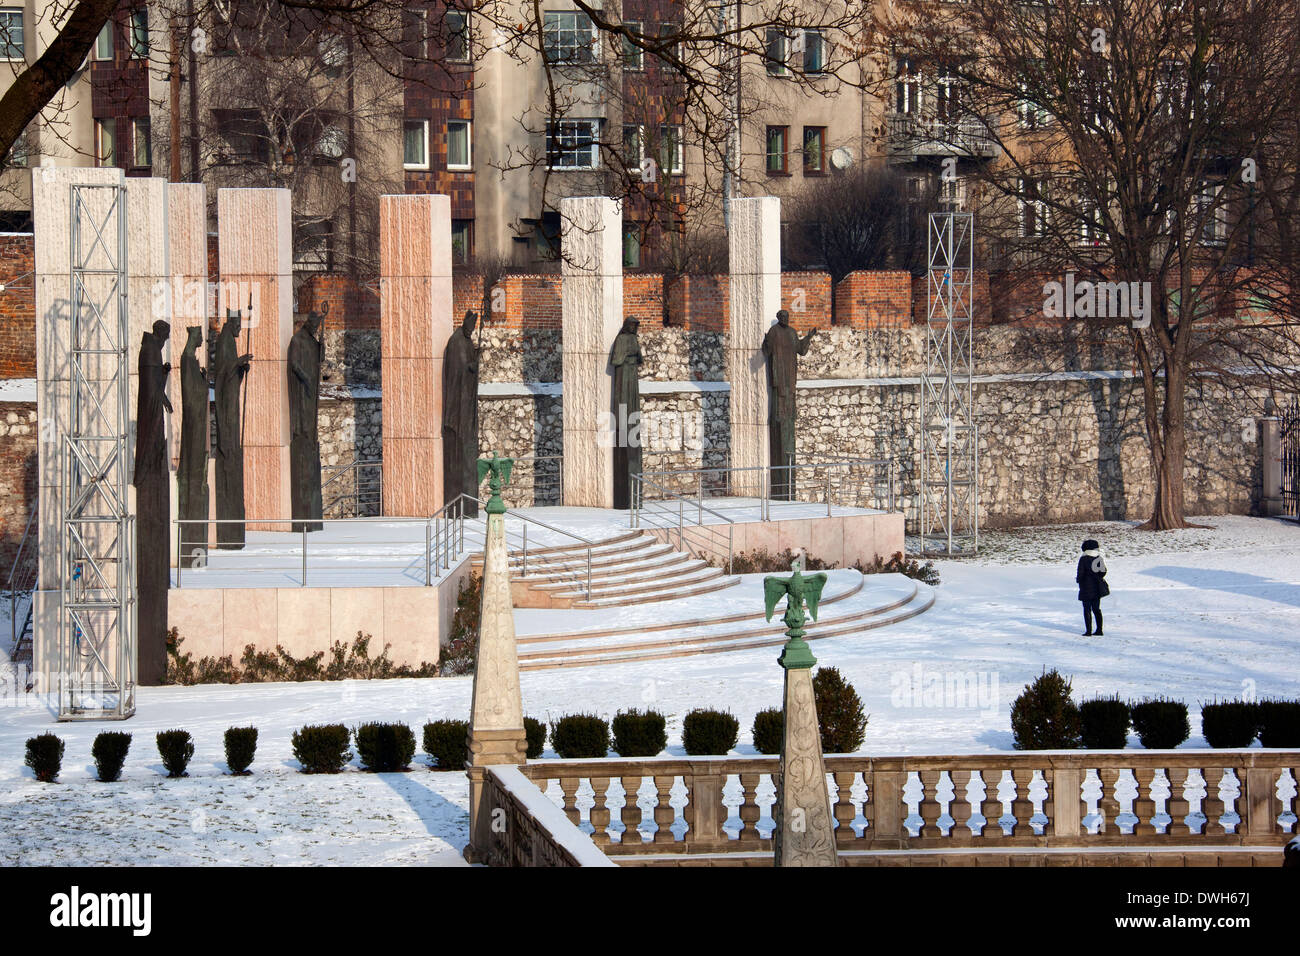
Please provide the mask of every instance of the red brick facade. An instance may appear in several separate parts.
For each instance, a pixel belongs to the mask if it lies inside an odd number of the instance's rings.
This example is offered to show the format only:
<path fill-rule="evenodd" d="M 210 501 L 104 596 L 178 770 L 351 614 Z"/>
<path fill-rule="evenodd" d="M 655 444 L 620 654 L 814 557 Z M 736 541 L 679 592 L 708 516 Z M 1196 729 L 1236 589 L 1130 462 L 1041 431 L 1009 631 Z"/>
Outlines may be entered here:
<path fill-rule="evenodd" d="M 0 235 L 0 282 L 5 288 L 0 294 L 0 378 L 34 378 L 36 374 L 35 366 L 34 275 L 33 237 L 29 234 Z"/>

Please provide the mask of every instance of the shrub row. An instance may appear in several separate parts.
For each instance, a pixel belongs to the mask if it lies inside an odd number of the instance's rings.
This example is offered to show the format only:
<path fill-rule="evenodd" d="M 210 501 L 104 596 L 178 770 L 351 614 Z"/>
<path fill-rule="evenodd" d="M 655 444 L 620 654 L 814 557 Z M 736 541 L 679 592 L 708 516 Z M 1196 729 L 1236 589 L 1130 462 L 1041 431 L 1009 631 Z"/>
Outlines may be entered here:
<path fill-rule="evenodd" d="M 1124 749 L 1130 726 L 1146 749 L 1175 749 L 1190 737 L 1190 722 L 1186 703 L 1158 697 L 1130 704 L 1117 696 L 1097 698 L 1076 705 L 1071 698 L 1071 683 L 1055 670 L 1045 672 L 1025 689 L 1012 705 L 1011 720 L 1015 749 L 1027 750 L 1087 748 L 1092 749 Z M 1233 700 L 1202 705 L 1202 734 L 1212 748 L 1246 748 L 1258 737 L 1263 747 L 1285 748 L 1300 747 L 1300 701 L 1270 700 L 1255 702 Z"/>
<path fill-rule="evenodd" d="M 91 753 L 100 782 L 119 781 L 132 741 L 132 734 L 124 732 L 107 731 L 99 733 L 92 743 Z M 65 749 L 64 740 L 51 733 L 45 733 L 27 740 L 25 762 L 33 771 L 39 782 L 55 782 L 60 772 Z M 174 778 L 186 776 L 188 764 L 195 752 L 191 734 L 183 730 L 169 730 L 157 733 L 155 740 L 167 776 Z M 246 774 L 255 754 L 258 730 L 250 728 L 229 728 L 225 734 L 225 751 L 230 772 L 235 775 Z"/>

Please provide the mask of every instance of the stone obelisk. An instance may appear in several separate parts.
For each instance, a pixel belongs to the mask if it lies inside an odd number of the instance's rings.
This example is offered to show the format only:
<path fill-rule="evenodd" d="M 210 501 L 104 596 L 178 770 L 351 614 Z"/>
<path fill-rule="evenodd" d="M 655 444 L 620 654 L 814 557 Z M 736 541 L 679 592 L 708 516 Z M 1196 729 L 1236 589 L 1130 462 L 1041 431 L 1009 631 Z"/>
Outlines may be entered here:
<path fill-rule="evenodd" d="M 787 642 L 778 661 L 784 670 L 784 723 L 779 770 L 775 780 L 776 800 L 773 813 L 776 824 L 773 835 L 776 866 L 838 866 L 835 836 L 810 669 L 817 663 L 804 638 L 804 600 L 814 621 L 826 577 L 824 573 L 802 576 L 802 556 L 795 562 L 791 578 L 766 577 L 764 581 L 768 621 L 781 597 L 788 597 L 785 618 Z"/>
<path fill-rule="evenodd" d="M 513 460 L 496 457 L 477 461 L 478 482 L 490 477 L 479 636 L 468 738 L 469 758 L 467 769 L 470 788 L 470 839 L 463 853 L 469 862 L 486 862 L 493 821 L 484 810 L 485 767 L 495 764 L 522 764 L 526 758 L 526 745 L 504 523 L 505 507 L 501 497 L 501 485 L 509 480 Z"/>

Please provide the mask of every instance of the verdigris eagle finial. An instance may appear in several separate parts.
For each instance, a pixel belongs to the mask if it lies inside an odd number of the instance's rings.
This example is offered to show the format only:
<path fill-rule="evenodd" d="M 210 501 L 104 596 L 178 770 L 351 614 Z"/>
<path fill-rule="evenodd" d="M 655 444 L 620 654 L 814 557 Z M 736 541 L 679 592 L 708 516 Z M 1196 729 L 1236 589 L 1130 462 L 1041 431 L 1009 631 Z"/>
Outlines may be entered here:
<path fill-rule="evenodd" d="M 492 458 L 477 460 L 477 470 L 478 484 L 482 482 L 484 478 L 489 476 L 489 489 L 490 497 L 486 507 L 488 514 L 502 514 L 507 510 L 500 496 L 502 486 L 509 482 L 514 460 L 510 458 L 504 458 L 495 453 Z"/>
<path fill-rule="evenodd" d="M 769 622 L 782 596 L 787 597 L 787 605 L 783 620 L 787 628 L 786 635 L 788 639 L 780 659 L 783 667 L 810 667 L 816 663 L 804 640 L 805 604 L 813 621 L 817 620 L 817 608 L 828 576 L 823 572 L 805 576 L 802 572 L 804 560 L 802 551 L 793 563 L 791 576 L 787 578 L 768 576 L 764 578 L 764 591 L 766 610 L 766 618 Z"/>

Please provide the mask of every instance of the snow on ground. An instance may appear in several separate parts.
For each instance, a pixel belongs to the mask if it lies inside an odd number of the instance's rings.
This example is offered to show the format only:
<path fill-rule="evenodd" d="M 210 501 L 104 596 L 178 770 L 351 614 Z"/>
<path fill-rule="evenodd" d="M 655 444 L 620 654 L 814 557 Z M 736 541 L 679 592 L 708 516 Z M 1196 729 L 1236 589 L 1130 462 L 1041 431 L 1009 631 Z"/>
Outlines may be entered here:
<path fill-rule="evenodd" d="M 1119 523 L 1021 530 L 981 536 L 985 553 L 978 558 L 938 562 L 943 578 L 931 611 L 895 626 L 811 643 L 821 663 L 838 667 L 861 694 L 870 717 L 864 751 L 874 754 L 977 753 L 1011 749 L 1009 706 L 1026 682 L 1053 665 L 1073 679 L 1076 699 L 1114 692 L 1130 698 L 1160 693 L 1185 699 L 1193 713 L 1191 747 L 1205 747 L 1197 718 L 1200 702 L 1243 694 L 1300 696 L 1300 524 L 1225 516 L 1201 520 L 1210 529 L 1148 534 Z M 297 774 L 290 747 L 291 731 L 306 723 L 403 720 L 417 729 L 427 719 L 468 715 L 471 678 L 421 680 L 140 689 L 137 716 L 120 727 L 136 735 L 122 785 L 95 784 L 88 750 L 101 724 L 57 724 L 45 706 L 15 706 L 0 711 L 0 862 L 457 863 L 466 838 L 466 786 L 463 774 L 431 772 L 422 764 L 406 774 L 370 775 L 353 768 L 336 778 Z M 546 720 L 581 710 L 612 716 L 618 709 L 653 706 L 669 716 L 670 752 L 680 753 L 681 718 L 694 706 L 728 707 L 742 722 L 740 753 L 749 753 L 749 725 L 756 710 L 779 705 L 782 675 L 775 647 L 703 657 L 523 673 L 525 712 Z M 1107 552 L 1112 596 L 1105 601 L 1106 637 L 1083 638 L 1073 576 L 1079 540 L 1096 536 Z M 60 785 L 38 785 L 22 763 L 25 738 L 52 729 L 68 741 Z M 164 780 L 152 735 L 175 726 L 189 730 L 197 741 L 190 779 Z M 250 777 L 224 776 L 221 735 L 227 726 L 252 724 L 260 729 L 258 757 Z"/>

